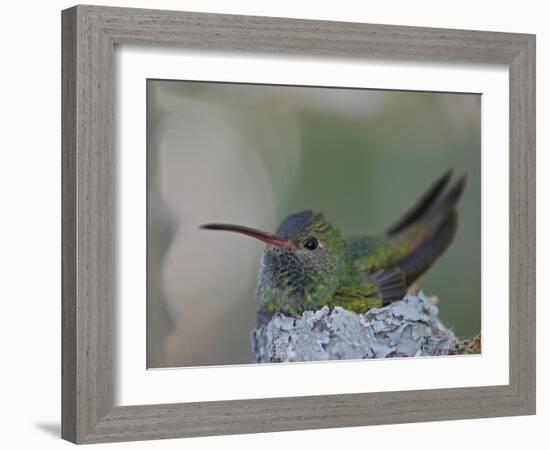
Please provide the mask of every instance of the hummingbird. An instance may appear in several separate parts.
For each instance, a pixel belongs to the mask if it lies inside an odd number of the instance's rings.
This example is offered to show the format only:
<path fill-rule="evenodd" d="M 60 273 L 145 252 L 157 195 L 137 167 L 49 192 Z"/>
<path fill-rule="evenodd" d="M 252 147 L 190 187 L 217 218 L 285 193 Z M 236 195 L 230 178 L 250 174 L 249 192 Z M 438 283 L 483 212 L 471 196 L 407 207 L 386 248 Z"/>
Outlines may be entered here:
<path fill-rule="evenodd" d="M 277 313 L 297 317 L 307 310 L 315 311 L 326 305 L 331 308 L 338 306 L 356 313 L 363 313 L 371 308 L 385 306 L 404 297 L 409 289 L 432 265 L 452 242 L 457 226 L 457 205 L 465 186 L 466 176 L 451 184 L 452 173 L 450 169 L 432 185 L 409 211 L 381 234 L 346 239 L 335 226 L 326 219 L 323 213 L 309 210 L 300 211 L 288 216 L 273 233 L 239 225 L 213 223 L 201 225 L 202 229 L 234 232 L 263 241 L 266 245 L 261 260 L 256 293 L 259 300 L 258 317 L 268 318 Z"/>

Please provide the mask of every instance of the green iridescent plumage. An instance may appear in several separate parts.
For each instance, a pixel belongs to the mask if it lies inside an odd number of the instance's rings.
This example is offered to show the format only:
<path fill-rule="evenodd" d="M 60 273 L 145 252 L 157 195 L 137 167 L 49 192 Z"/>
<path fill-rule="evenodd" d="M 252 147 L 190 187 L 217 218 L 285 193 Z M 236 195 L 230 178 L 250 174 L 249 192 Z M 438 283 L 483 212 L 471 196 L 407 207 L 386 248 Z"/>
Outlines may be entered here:
<path fill-rule="evenodd" d="M 264 241 L 267 245 L 262 257 L 257 289 L 261 315 L 270 315 L 279 312 L 289 315 L 299 315 L 305 310 L 316 310 L 326 305 L 330 307 L 339 306 L 357 313 L 362 313 L 373 307 L 379 307 L 403 298 L 409 286 L 430 267 L 449 245 L 455 233 L 457 217 L 456 206 L 464 187 L 465 178 L 450 186 L 450 171 L 437 181 L 425 194 L 410 212 L 380 236 L 345 239 L 335 227 L 320 213 L 307 210 L 288 216 L 273 234 L 237 225 L 207 224 L 203 228 L 238 232 Z"/>

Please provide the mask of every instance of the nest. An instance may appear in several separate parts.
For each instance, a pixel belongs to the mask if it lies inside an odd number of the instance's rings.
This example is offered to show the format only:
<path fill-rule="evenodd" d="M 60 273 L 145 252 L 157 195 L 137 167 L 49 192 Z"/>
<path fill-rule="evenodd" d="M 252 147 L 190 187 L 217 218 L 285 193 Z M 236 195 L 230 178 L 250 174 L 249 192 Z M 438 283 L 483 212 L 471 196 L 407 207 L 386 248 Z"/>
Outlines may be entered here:
<path fill-rule="evenodd" d="M 461 340 L 438 319 L 438 308 L 421 292 L 409 294 L 402 300 L 381 308 L 374 308 L 361 315 L 338 307 L 331 309 L 327 306 L 315 311 L 305 311 L 300 317 L 289 317 L 279 313 L 251 332 L 253 356 L 254 362 L 294 362 L 378 358 L 447 355 L 459 353 Z"/>

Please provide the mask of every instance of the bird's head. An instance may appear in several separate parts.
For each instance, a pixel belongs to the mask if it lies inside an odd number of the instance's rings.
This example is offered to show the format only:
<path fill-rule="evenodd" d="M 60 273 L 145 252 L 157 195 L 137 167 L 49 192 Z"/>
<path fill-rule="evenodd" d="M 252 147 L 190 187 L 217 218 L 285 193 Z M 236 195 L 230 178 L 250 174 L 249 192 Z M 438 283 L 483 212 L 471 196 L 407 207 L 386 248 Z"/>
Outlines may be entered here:
<path fill-rule="evenodd" d="M 230 231 L 246 235 L 260 240 L 267 244 L 263 254 L 258 283 L 258 291 L 263 303 L 273 301 L 277 303 L 286 301 L 297 302 L 310 296 L 313 300 L 322 295 L 329 295 L 336 287 L 339 277 L 345 269 L 347 246 L 339 231 L 327 221 L 322 213 L 307 210 L 290 215 L 283 221 L 274 234 L 238 225 L 218 224 L 207 224 L 200 227 L 205 229 Z"/>

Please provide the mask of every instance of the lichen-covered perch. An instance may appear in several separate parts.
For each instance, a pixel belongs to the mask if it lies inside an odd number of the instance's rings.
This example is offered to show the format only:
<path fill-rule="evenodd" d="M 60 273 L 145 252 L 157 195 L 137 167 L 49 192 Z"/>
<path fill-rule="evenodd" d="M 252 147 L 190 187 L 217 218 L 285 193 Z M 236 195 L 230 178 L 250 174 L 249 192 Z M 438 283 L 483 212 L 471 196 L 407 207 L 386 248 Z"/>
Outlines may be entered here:
<path fill-rule="evenodd" d="M 437 317 L 438 309 L 422 292 L 415 294 L 409 294 L 402 300 L 381 308 L 373 308 L 363 314 L 357 314 L 338 307 L 331 310 L 326 306 L 316 311 L 305 311 L 300 317 L 291 317 L 278 314 L 252 331 L 253 358 L 255 362 L 291 362 L 375 358 L 445 355 L 470 352 L 464 349 L 463 341 L 457 339 L 452 330 L 446 327 Z"/>

